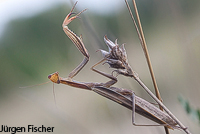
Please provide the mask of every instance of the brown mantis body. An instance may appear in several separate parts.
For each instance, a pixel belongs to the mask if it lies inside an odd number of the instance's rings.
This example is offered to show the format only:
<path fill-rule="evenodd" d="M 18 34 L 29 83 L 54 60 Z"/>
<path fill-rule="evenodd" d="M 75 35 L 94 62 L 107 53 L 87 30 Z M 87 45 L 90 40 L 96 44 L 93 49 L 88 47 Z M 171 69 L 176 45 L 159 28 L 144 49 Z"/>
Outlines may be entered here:
<path fill-rule="evenodd" d="M 104 39 L 109 48 L 109 52 L 102 50 L 101 51 L 103 55 L 104 59 L 94 65 L 91 69 L 96 72 L 106 77 L 111 79 L 111 80 L 105 83 L 84 82 L 80 82 L 72 80 L 73 77 L 78 74 L 79 71 L 86 65 L 89 60 L 89 55 L 82 41 L 82 38 L 77 36 L 77 35 L 70 30 L 67 26 L 71 21 L 78 17 L 84 10 L 75 16 L 70 18 L 70 17 L 73 13 L 72 12 L 76 4 L 74 6 L 63 22 L 63 29 L 66 34 L 84 56 L 84 58 L 82 62 L 69 74 L 68 78 L 63 78 L 59 76 L 58 72 L 56 72 L 48 76 L 49 79 L 53 82 L 59 84 L 59 83 L 68 85 L 74 87 L 90 90 L 91 90 L 105 97 L 122 105 L 131 110 L 132 110 L 132 121 L 134 125 L 138 125 L 134 123 L 135 116 L 135 112 L 155 122 L 164 126 L 166 126 L 169 128 L 177 128 L 176 124 L 177 124 L 170 116 L 153 105 L 147 101 L 135 95 L 133 91 L 131 90 L 120 88 L 114 87 L 110 87 L 117 82 L 117 78 L 112 75 L 108 74 L 105 73 L 95 69 L 94 67 L 98 65 L 103 62 L 109 64 L 111 68 L 115 68 L 118 69 L 113 71 L 115 71 L 119 74 L 121 74 L 127 76 L 133 77 L 134 73 L 131 69 L 130 66 L 127 61 L 127 57 L 124 45 L 118 48 L 117 41 L 114 43 L 111 41 L 105 36 Z M 142 125 L 145 126 L 149 126 L 147 125 Z M 153 125 L 156 126 L 158 125 Z"/>

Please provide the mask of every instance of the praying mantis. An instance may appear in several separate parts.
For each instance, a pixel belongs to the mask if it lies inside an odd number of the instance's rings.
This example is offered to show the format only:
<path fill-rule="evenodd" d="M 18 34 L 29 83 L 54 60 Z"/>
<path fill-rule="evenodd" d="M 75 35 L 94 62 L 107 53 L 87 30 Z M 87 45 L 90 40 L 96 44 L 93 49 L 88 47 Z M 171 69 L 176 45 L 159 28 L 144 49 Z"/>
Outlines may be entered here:
<path fill-rule="evenodd" d="M 73 80 L 73 79 L 82 69 L 88 62 L 90 57 L 88 52 L 82 40 L 81 36 L 79 37 L 73 32 L 69 29 L 67 25 L 75 19 L 79 17 L 80 14 L 87 10 L 85 9 L 83 10 L 75 16 L 71 17 L 74 14 L 73 11 L 77 2 L 76 2 L 69 13 L 64 20 L 62 26 L 65 33 L 70 39 L 73 43 L 83 55 L 84 57 L 83 61 L 69 74 L 67 78 L 60 77 L 58 72 L 49 75 L 48 77 L 53 83 L 62 84 L 68 85 L 74 87 L 93 91 L 131 110 L 132 110 L 132 121 L 133 125 L 140 126 L 166 126 L 167 128 L 174 129 L 178 128 L 179 129 L 183 129 L 186 133 L 190 134 L 187 128 L 182 125 L 170 111 L 166 108 L 162 102 L 158 100 L 155 96 L 143 83 L 139 78 L 137 74 L 132 69 L 128 62 L 125 48 L 123 43 L 120 48 L 115 39 L 115 43 L 109 40 L 107 36 L 104 36 L 104 40 L 109 49 L 108 52 L 104 50 L 100 50 L 104 58 L 91 67 L 91 70 L 110 79 L 109 81 L 104 83 L 90 82 L 81 82 Z M 158 108 L 149 102 L 135 95 L 135 94 L 132 90 L 114 87 L 112 87 L 117 81 L 117 76 L 122 75 L 134 78 L 152 97 L 161 106 L 165 109 L 166 113 L 162 111 Z M 157 125 L 141 125 L 135 123 L 135 112 L 159 124 Z M 98 70 L 94 68 L 101 63 L 106 63 L 110 65 L 110 67 L 115 69 L 112 74 L 108 74 Z M 118 74 L 115 77 L 113 74 L 115 72 Z"/>

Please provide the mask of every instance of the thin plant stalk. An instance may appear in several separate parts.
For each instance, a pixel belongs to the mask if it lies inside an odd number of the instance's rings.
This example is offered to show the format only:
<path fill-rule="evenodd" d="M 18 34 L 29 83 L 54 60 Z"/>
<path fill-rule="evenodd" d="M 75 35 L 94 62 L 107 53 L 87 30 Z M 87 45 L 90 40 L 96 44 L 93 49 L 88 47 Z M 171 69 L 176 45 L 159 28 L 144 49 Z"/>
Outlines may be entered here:
<path fill-rule="evenodd" d="M 159 90 L 158 89 L 158 88 L 155 77 L 151 63 L 150 57 L 148 51 L 144 35 L 142 27 L 140 20 L 139 15 L 135 1 L 136 0 L 133 0 L 133 4 L 136 16 L 137 21 L 139 26 L 139 31 L 138 28 L 132 13 L 127 1 L 126 2 L 128 9 L 130 13 L 132 19 L 134 23 L 135 27 L 137 30 L 138 35 L 143 49 L 146 59 L 150 73 L 154 87 L 157 99 L 158 98 L 161 102 L 162 100 Z M 166 134 L 170 134 L 168 128 L 165 126 L 164 126 Z M 159 108 L 163 111 L 163 109 L 159 104 Z"/>
<path fill-rule="evenodd" d="M 156 94 L 156 96 L 148 89 L 142 81 L 141 81 L 136 73 L 134 74 L 134 78 L 146 91 L 159 105 L 161 110 L 163 110 L 163 109 L 168 113 L 170 117 L 174 119 L 179 126 L 188 134 L 191 134 L 187 128 L 170 112 L 161 101 L 161 97 L 157 86 L 155 78 L 152 67 L 150 60 L 150 59 L 147 48 L 144 36 L 141 24 L 135 0 L 132 0 L 138 23 L 139 27 L 139 31 L 137 25 L 130 8 L 128 3 L 127 0 L 125 0 L 127 6 L 130 13 L 135 26 L 137 32 L 145 55 L 148 65 L 152 79 Z M 165 127 L 166 134 L 169 133 L 168 128 Z"/>

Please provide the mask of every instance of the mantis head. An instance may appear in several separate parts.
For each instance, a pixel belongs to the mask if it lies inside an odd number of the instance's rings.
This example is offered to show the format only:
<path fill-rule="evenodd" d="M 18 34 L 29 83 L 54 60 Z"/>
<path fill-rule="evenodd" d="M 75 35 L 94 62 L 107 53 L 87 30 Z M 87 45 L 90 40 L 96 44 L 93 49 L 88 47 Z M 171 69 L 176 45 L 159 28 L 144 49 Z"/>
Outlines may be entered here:
<path fill-rule="evenodd" d="M 54 73 L 49 75 L 48 78 L 54 83 L 55 83 L 59 84 L 60 82 L 60 80 L 59 73 L 57 72 Z"/>

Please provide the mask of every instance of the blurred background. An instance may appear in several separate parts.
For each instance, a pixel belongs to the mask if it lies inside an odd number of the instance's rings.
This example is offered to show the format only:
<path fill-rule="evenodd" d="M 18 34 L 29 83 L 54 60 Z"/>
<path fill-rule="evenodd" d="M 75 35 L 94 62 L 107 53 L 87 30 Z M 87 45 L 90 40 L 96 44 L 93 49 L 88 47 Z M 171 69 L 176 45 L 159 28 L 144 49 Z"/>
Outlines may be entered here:
<path fill-rule="evenodd" d="M 131 111 L 93 92 L 75 88 L 64 85 L 58 85 L 54 84 L 56 105 L 53 96 L 53 84 L 51 83 L 33 87 L 23 88 L 18 88 L 42 83 L 48 81 L 47 75 L 58 71 L 62 77 L 67 77 L 70 72 L 74 68 L 82 61 L 83 57 L 63 31 L 61 25 L 65 17 L 70 11 L 72 6 L 75 1 L 61 0 L 1 0 L 0 3 L 0 108 L 0 124 L 12 127 L 27 127 L 27 125 L 55 127 L 54 133 L 84 134 L 101 134 L 105 133 L 114 134 L 146 133 L 151 134 L 156 134 L 165 133 L 163 127 L 136 127 L 131 124 Z M 198 133 L 200 129 L 198 116 L 198 112 L 200 99 L 200 81 L 200 48 L 199 44 L 200 40 L 200 1 L 196 0 L 169 0 L 165 1 L 153 0 L 139 0 L 137 3 L 140 16 L 154 71 L 162 98 L 164 103 L 192 133 Z M 102 58 L 100 53 L 95 51 L 99 49 L 107 49 L 103 39 L 106 34 L 110 40 L 118 39 L 118 44 L 126 43 L 125 47 L 127 51 L 129 62 L 133 68 L 148 87 L 153 90 L 152 83 L 142 49 L 137 35 L 125 4 L 124 0 L 79 0 L 76 9 L 76 13 L 86 8 L 89 10 L 80 15 L 81 19 L 78 19 L 69 24 L 69 28 L 77 34 L 83 36 L 83 41 L 91 56 L 90 61 L 86 66 L 74 79 L 79 81 L 92 82 L 105 82 L 109 80 L 90 70 L 90 67 Z M 119 82 L 114 86 L 132 89 L 139 96 L 151 102 L 154 102 L 140 86 L 133 79 L 118 76 Z M 153 122 L 136 114 L 136 122 L 140 124 L 153 124 Z M 110 73 L 112 70 L 108 68 L 108 65 L 100 65 L 98 69 Z M 169 131 L 173 134 L 183 134 L 182 130 Z M 189 108 L 190 112 L 186 111 L 184 107 Z"/>

